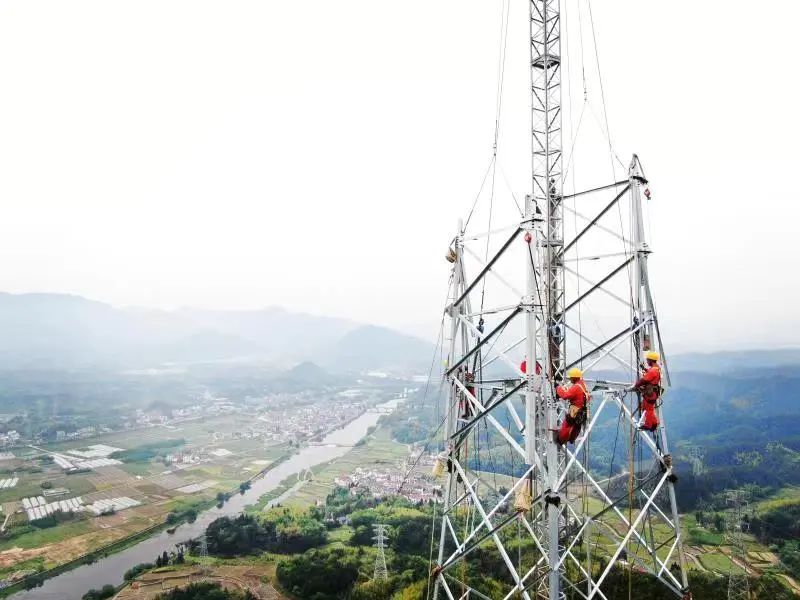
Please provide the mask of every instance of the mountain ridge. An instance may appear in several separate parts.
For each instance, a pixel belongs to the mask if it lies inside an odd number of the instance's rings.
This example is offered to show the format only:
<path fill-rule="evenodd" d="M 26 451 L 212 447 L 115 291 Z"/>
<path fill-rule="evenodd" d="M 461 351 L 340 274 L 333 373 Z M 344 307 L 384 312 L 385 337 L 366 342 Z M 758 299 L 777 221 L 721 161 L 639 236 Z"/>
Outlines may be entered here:
<path fill-rule="evenodd" d="M 117 307 L 77 295 L 40 293 L 18 294 L 0 293 L 0 368 L 138 368 L 174 363 L 199 363 L 218 360 L 241 359 L 292 362 L 314 361 L 328 369 L 361 370 L 393 368 L 397 370 L 415 370 L 429 361 L 433 346 L 427 342 L 390 329 L 343 319 L 292 312 L 285 308 L 272 306 L 265 309 L 234 311 L 182 308 L 171 311 L 138 307 Z M 406 348 L 406 353 L 396 351 L 398 347 Z M 353 349 L 353 343 L 366 346 Z M 357 357 L 358 366 L 351 364 Z"/>

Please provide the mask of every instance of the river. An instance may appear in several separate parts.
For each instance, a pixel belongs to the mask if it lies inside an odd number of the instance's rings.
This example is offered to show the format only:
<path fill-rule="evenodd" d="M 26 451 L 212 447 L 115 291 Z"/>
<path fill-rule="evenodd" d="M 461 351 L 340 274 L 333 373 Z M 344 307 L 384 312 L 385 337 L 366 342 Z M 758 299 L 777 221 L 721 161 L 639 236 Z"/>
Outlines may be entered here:
<path fill-rule="evenodd" d="M 239 514 L 245 506 L 256 503 L 259 497 L 276 488 L 284 479 L 303 470 L 342 456 L 348 452 L 355 443 L 365 436 L 369 427 L 376 425 L 381 415 L 377 413 L 364 413 L 344 427 L 328 434 L 319 445 L 305 447 L 285 461 L 252 482 L 252 487 L 243 494 L 236 494 L 220 508 L 214 507 L 199 514 L 196 522 L 180 524 L 174 534 L 168 534 L 165 530 L 130 547 L 91 564 L 81 566 L 45 581 L 41 587 L 16 593 L 9 597 L 15 600 L 77 600 L 91 588 L 99 588 L 106 584 L 118 585 L 122 582 L 124 573 L 133 566 L 145 562 L 153 562 L 164 550 L 171 551 L 177 543 L 199 537 L 213 520 L 219 517 Z M 396 408 L 397 401 L 392 401 L 380 406 Z"/>

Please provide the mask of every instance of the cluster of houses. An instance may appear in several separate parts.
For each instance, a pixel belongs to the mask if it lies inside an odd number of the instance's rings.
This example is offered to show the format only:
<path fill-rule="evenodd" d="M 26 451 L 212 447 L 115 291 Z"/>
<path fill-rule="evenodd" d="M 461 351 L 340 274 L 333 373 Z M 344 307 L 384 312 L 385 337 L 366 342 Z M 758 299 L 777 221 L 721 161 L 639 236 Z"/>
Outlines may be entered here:
<path fill-rule="evenodd" d="M 269 410 L 258 416 L 258 420 L 264 424 L 264 436 L 267 442 L 274 443 L 296 442 L 313 438 L 327 433 L 342 426 L 365 412 L 367 406 L 362 402 L 339 399 L 331 399 L 329 403 L 324 403 L 290 408 Z"/>
<path fill-rule="evenodd" d="M 353 473 L 343 477 L 339 477 L 334 480 L 336 485 L 350 489 L 353 494 L 361 490 L 365 490 L 376 498 L 398 495 L 416 503 L 426 503 L 430 501 L 438 503 L 442 501 L 442 487 L 430 476 L 422 473 L 419 469 L 414 469 L 409 474 L 401 464 L 394 467 L 380 468 L 367 468 L 357 467 Z"/>
<path fill-rule="evenodd" d="M 12 447 L 16 445 L 20 441 L 21 437 L 19 433 L 15 430 L 11 430 L 5 433 L 0 433 L 0 447 Z"/>
<path fill-rule="evenodd" d="M 72 432 L 66 432 L 62 430 L 56 431 L 56 436 L 55 438 L 57 442 L 65 441 L 69 441 L 88 438 L 103 433 L 108 433 L 112 431 L 109 427 L 103 427 L 97 428 L 93 426 L 87 426 L 78 429 Z"/>

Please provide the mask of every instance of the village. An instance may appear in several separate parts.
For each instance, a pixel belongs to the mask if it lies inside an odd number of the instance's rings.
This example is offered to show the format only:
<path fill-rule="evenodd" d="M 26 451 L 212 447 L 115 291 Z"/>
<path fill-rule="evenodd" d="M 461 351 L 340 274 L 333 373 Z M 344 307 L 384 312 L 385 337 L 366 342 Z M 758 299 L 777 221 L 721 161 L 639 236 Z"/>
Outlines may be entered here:
<path fill-rule="evenodd" d="M 376 499 L 395 495 L 403 497 L 409 501 L 418 504 L 433 502 L 442 503 L 442 488 L 441 481 L 437 481 L 432 474 L 436 458 L 426 452 L 420 457 L 421 450 L 412 450 L 405 460 L 399 460 L 392 465 L 374 465 L 367 467 L 356 467 L 351 474 L 334 478 L 334 485 L 348 489 L 353 496 L 364 491 Z"/>

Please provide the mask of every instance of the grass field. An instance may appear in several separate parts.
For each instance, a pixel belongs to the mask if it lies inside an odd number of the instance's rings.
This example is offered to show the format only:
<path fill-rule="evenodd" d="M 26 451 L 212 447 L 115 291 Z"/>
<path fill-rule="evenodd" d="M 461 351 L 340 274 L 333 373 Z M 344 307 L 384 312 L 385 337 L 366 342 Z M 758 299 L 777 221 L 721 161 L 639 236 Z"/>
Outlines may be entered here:
<path fill-rule="evenodd" d="M 265 446 L 261 439 L 234 440 L 229 438 L 214 443 L 211 436 L 214 431 L 228 432 L 243 427 L 242 419 L 230 416 L 183 424 L 177 428 L 154 427 L 142 430 L 120 432 L 72 442 L 48 445 L 42 448 L 49 452 L 78 448 L 101 443 L 128 450 L 166 440 L 185 439 L 186 445 L 194 449 L 226 448 L 231 454 L 221 457 L 210 454 L 204 462 L 189 465 L 184 468 L 149 459 L 135 460 L 119 465 L 99 468 L 87 473 L 67 475 L 54 463 L 42 458 L 46 453 L 30 448 L 20 448 L 15 451 L 19 457 L 14 462 L 20 481 L 17 487 L 0 492 L 0 502 L 5 512 L 14 514 L 10 535 L 0 539 L 0 569 L 7 572 L 33 565 L 37 568 L 52 567 L 163 522 L 170 511 L 180 512 L 194 506 L 202 506 L 213 501 L 218 491 L 231 491 L 285 453 L 286 447 Z M 68 497 L 82 496 L 86 504 L 101 498 L 127 496 L 142 501 L 142 506 L 121 511 L 114 515 L 97 518 L 89 516 L 41 530 L 30 530 L 21 505 L 22 498 L 43 495 L 42 485 L 47 481 L 52 488 L 61 487 L 69 490 Z M 188 484 L 209 481 L 214 481 L 213 486 L 191 494 L 180 493 L 178 489 Z M 170 453 L 180 448 L 169 448 Z"/>
<path fill-rule="evenodd" d="M 742 573 L 742 570 L 734 564 L 732 565 L 731 560 L 724 554 L 714 552 L 716 553 L 707 553 L 700 555 L 699 559 L 701 563 L 706 569 L 716 571 L 725 574 L 729 573 L 732 566 L 735 573 Z"/>
<path fill-rule="evenodd" d="M 54 527 L 43 529 L 39 529 L 5 540 L 0 540 L 0 551 L 16 547 L 25 549 L 34 548 L 61 541 L 64 539 L 81 535 L 88 533 L 96 529 L 92 520 L 88 519 L 80 519 Z"/>

